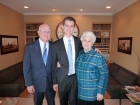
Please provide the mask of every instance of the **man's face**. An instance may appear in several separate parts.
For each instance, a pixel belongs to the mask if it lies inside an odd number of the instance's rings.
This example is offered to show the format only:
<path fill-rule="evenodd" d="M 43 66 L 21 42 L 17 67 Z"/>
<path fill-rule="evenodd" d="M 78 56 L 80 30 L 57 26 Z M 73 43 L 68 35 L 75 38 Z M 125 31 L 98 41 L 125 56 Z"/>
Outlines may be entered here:
<path fill-rule="evenodd" d="M 49 26 L 45 24 L 44 24 L 40 26 L 39 29 L 38 34 L 41 40 L 45 43 L 49 40 L 50 40 L 50 37 L 51 31 Z"/>
<path fill-rule="evenodd" d="M 75 26 L 73 21 L 66 20 L 64 23 L 63 28 L 64 32 L 64 36 L 65 35 L 69 37 L 73 35 L 72 34 L 74 31 Z"/>

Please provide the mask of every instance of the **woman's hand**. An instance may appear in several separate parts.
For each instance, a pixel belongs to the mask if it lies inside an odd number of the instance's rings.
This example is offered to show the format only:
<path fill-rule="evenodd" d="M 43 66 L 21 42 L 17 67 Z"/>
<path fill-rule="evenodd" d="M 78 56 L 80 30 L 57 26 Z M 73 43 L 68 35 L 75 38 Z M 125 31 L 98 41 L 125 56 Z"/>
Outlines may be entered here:
<path fill-rule="evenodd" d="M 104 95 L 98 94 L 97 95 L 97 101 L 99 101 L 103 100 L 104 97 L 102 96 Z"/>

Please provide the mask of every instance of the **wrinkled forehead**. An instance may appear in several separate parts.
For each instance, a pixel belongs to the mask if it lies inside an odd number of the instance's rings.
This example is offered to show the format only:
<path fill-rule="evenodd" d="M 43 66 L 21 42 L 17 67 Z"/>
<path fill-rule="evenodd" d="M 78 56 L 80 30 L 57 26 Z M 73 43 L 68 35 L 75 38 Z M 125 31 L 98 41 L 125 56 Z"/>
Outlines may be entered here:
<path fill-rule="evenodd" d="M 41 26 L 40 24 L 39 30 L 45 30 L 50 31 L 50 27 L 46 24 L 42 24 Z"/>

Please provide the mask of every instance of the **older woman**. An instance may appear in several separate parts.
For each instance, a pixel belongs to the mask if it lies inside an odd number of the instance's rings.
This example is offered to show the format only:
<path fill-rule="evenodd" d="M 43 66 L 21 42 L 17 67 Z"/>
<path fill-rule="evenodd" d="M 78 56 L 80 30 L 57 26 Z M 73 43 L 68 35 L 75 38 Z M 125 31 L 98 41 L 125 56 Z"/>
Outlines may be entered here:
<path fill-rule="evenodd" d="M 82 52 L 81 50 L 76 61 L 76 72 L 78 83 L 78 105 L 104 105 L 104 95 L 106 88 L 108 80 L 108 71 L 105 59 L 104 58 L 101 54 L 92 49 L 92 47 L 96 39 L 95 34 L 94 36 L 93 32 L 87 31 L 89 32 L 84 32 L 81 37 L 82 44 L 83 48 Z"/>

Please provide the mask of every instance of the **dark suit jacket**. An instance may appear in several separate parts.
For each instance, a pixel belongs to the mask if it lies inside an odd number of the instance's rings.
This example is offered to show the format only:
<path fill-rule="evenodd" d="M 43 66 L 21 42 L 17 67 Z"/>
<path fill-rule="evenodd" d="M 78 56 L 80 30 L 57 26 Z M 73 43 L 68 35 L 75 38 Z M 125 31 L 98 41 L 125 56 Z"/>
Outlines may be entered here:
<path fill-rule="evenodd" d="M 48 81 L 48 85 L 49 89 L 52 89 L 52 74 L 51 76 L 52 72 L 52 51 L 51 42 L 49 42 L 49 49 L 47 62 L 46 67 L 43 61 L 41 50 L 39 42 L 39 40 L 36 40 L 36 41 L 27 45 L 26 46 L 24 58 L 23 64 L 23 68 L 25 81 L 25 85 L 28 86 L 34 85 L 35 89 L 35 91 L 40 92 L 45 92 L 46 90 L 47 83 Z"/>
<path fill-rule="evenodd" d="M 67 81 L 66 78 L 67 75 L 68 77 L 69 65 L 68 59 L 65 47 L 63 40 L 63 38 L 59 39 L 61 40 L 57 40 L 55 43 L 54 41 L 52 49 L 53 55 L 53 70 L 52 74 L 53 78 L 53 84 L 57 84 L 59 85 L 59 89 L 62 89 L 63 90 Z M 81 49 L 82 45 L 81 47 L 81 42 L 79 38 L 72 36 L 74 37 L 75 47 L 75 61 L 77 57 L 80 49 Z M 60 68 L 57 68 L 57 62 L 59 62 L 61 66 Z"/>

